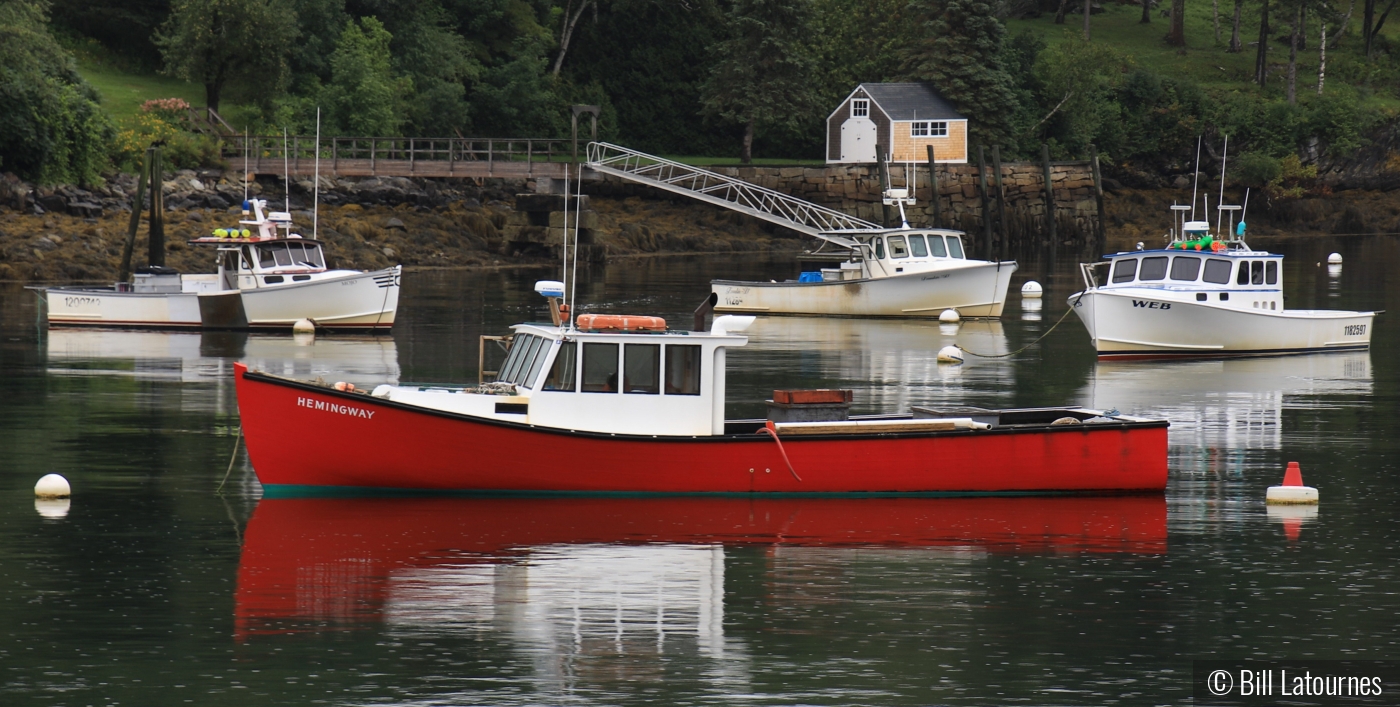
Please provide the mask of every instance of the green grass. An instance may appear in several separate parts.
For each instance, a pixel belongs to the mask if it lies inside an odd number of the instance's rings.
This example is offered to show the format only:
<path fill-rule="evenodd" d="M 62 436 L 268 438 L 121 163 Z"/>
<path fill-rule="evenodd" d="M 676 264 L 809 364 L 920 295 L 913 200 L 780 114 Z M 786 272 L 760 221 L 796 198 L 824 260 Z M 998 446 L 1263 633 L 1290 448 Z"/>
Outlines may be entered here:
<path fill-rule="evenodd" d="M 204 90 L 202 86 L 178 79 L 157 75 L 127 73 L 108 66 L 87 62 L 79 62 L 79 73 L 100 92 L 102 98 L 101 105 L 119 122 L 130 118 L 140 112 L 141 106 L 146 100 L 177 97 L 184 99 L 192 106 L 204 106 Z"/>

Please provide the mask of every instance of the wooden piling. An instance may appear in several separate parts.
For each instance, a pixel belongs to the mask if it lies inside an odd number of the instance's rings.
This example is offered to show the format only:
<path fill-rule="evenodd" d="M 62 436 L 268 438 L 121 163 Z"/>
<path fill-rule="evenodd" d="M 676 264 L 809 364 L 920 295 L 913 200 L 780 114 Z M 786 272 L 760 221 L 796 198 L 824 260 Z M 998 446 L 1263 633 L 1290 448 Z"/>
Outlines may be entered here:
<path fill-rule="evenodd" d="M 148 246 L 148 264 L 154 266 L 165 266 L 165 249 L 163 205 L 163 162 L 160 148 L 155 146 L 152 150 L 152 157 L 150 169 L 151 195 L 151 204 Z"/>
<path fill-rule="evenodd" d="M 1089 147 L 1090 153 L 1091 170 L 1093 179 L 1097 209 L 1097 218 L 1095 232 L 1095 254 L 1103 254 L 1106 249 L 1106 211 L 1103 184 L 1097 150 L 1095 145 L 1091 143 Z"/>
<path fill-rule="evenodd" d="M 943 228 L 943 223 L 941 213 L 941 199 L 937 181 L 934 149 L 932 145 L 926 145 L 927 151 L 930 174 L 930 182 L 931 192 L 930 201 L 932 205 L 932 225 L 936 228 Z"/>
<path fill-rule="evenodd" d="M 990 211 L 988 201 L 988 188 L 986 174 L 985 147 L 979 144 L 978 149 L 978 169 L 980 189 L 979 193 L 981 204 L 981 211 L 983 230 L 983 236 L 981 245 L 982 259 L 987 261 L 992 258 Z"/>
<path fill-rule="evenodd" d="M 1002 165 L 1000 157 L 999 145 L 993 145 L 993 161 L 996 178 L 997 200 L 997 216 L 1000 245 L 999 251 L 1004 259 L 1008 250 L 1009 232 L 1006 216 L 1005 205 L 1006 196 L 1004 184 Z"/>
<path fill-rule="evenodd" d="M 1044 276 L 1047 280 L 1054 274 L 1056 245 L 1056 212 L 1052 180 L 1050 158 L 1047 144 L 1042 143 L 1042 152 L 1045 198 L 1045 272 Z"/>
<path fill-rule="evenodd" d="M 138 175 L 137 189 L 132 204 L 131 215 L 128 232 L 123 248 L 122 259 L 117 282 L 124 283 L 130 279 L 131 273 L 131 263 L 136 235 L 144 207 L 146 184 L 150 173 L 152 148 L 148 148 L 143 159 L 142 167 Z"/>
<path fill-rule="evenodd" d="M 883 213 L 882 226 L 889 227 L 892 219 L 891 212 L 891 207 L 888 203 L 884 203 L 885 190 L 888 190 L 891 186 L 888 166 L 882 146 L 877 144 L 876 148 L 879 165 L 881 182 L 881 196 Z"/>

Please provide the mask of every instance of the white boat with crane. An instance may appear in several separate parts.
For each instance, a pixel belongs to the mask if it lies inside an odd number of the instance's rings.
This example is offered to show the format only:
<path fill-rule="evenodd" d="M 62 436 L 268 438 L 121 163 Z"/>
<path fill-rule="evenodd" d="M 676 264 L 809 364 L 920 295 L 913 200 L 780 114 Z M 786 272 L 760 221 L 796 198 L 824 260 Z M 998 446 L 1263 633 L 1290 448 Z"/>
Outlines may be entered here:
<path fill-rule="evenodd" d="M 606 143 L 589 143 L 587 167 L 595 171 L 722 206 L 802 233 L 822 241 L 821 248 L 802 259 L 827 261 L 819 270 L 802 273 L 798 279 L 781 282 L 714 280 L 711 288 L 718 299 L 714 311 L 731 313 L 879 317 L 937 317 L 946 309 L 956 310 L 961 317 L 1000 317 L 1011 277 L 1018 265 L 1013 261 L 985 261 L 968 258 L 961 231 L 932 228 L 886 228 L 827 207 L 717 173 Z M 901 207 L 914 203 L 907 189 L 890 189 L 885 192 L 885 203 Z"/>

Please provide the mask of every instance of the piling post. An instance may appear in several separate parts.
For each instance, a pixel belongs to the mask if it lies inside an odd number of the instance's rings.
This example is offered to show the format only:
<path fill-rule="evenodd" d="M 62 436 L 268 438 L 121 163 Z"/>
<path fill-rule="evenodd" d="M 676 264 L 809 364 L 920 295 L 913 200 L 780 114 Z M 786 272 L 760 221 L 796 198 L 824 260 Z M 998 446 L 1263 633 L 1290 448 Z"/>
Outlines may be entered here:
<path fill-rule="evenodd" d="M 983 235 L 981 249 L 983 260 L 991 260 L 992 254 L 990 210 L 988 200 L 988 188 L 986 170 L 985 149 L 984 145 L 978 145 L 978 154 L 979 195 L 981 204 L 981 217 L 983 228 Z"/>
<path fill-rule="evenodd" d="M 123 248 L 122 259 L 117 282 L 124 283 L 129 280 L 131 273 L 131 264 L 136 234 L 144 207 L 146 184 L 150 174 L 152 148 L 148 148 L 143 159 L 142 167 L 138 176 L 138 183 L 132 206 L 128 232 Z"/>
<path fill-rule="evenodd" d="M 1000 252 L 1004 255 L 1008 249 L 1009 239 L 1009 230 L 1007 224 L 1005 208 L 1005 196 L 1004 181 L 999 149 L 999 145 L 993 145 L 993 161 L 996 180 L 996 188 L 997 218 L 1001 245 Z"/>
<path fill-rule="evenodd" d="M 148 264 L 154 266 L 163 266 L 165 262 L 165 249 L 163 203 L 163 162 L 160 147 L 154 147 L 152 153 L 150 180 L 151 187 L 151 204 L 148 246 Z"/>
<path fill-rule="evenodd" d="M 1051 167 L 1048 144 L 1042 143 L 1043 172 L 1045 195 L 1045 239 L 1044 246 L 1046 254 L 1046 266 L 1045 277 L 1047 281 L 1053 275 L 1055 264 L 1055 257 L 1057 237 L 1056 232 L 1056 212 L 1052 180 Z"/>
<path fill-rule="evenodd" d="M 941 213 L 941 202 L 936 173 L 936 167 L 934 149 L 932 145 L 926 145 L 930 172 L 930 182 L 931 192 L 930 201 L 932 205 L 932 225 L 936 228 L 943 228 L 943 223 Z"/>
<path fill-rule="evenodd" d="M 1097 150 L 1095 145 L 1091 143 L 1089 147 L 1091 167 L 1094 186 L 1097 210 L 1097 216 L 1095 234 L 1095 254 L 1103 254 L 1106 249 L 1106 211 L 1102 175 Z"/>
<path fill-rule="evenodd" d="M 885 154 L 882 146 L 876 144 L 877 157 L 880 172 L 882 205 L 882 220 L 881 225 L 889 228 L 891 219 L 891 207 L 889 203 L 884 202 L 885 191 L 891 188 L 888 166 Z"/>

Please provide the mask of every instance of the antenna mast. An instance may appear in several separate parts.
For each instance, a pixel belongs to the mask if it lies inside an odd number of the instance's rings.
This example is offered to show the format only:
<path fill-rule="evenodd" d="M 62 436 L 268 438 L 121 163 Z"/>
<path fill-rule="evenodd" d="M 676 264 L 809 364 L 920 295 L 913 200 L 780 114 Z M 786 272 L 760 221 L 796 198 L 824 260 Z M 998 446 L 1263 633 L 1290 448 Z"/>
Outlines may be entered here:
<path fill-rule="evenodd" d="M 1198 136 L 1198 145 L 1196 153 L 1193 178 L 1193 195 L 1191 205 L 1191 220 L 1195 221 L 1195 214 L 1197 187 L 1199 179 L 1199 162 L 1202 137 Z"/>
<path fill-rule="evenodd" d="M 1222 153 L 1222 159 L 1220 185 L 1220 197 L 1218 201 L 1218 207 L 1223 205 L 1223 196 L 1225 187 L 1226 165 L 1228 157 L 1228 135 L 1224 135 L 1224 145 Z M 1217 219 L 1217 234 L 1219 233 L 1222 220 L 1223 212 L 1218 210 Z"/>
<path fill-rule="evenodd" d="M 284 194 L 285 210 L 290 213 L 290 186 L 289 163 L 289 157 L 287 133 L 287 128 L 284 126 Z"/>
<path fill-rule="evenodd" d="M 316 134 L 315 161 L 313 193 L 313 239 L 317 239 L 318 231 L 319 182 L 319 147 L 321 116 L 321 110 L 319 105 L 317 111 Z"/>

